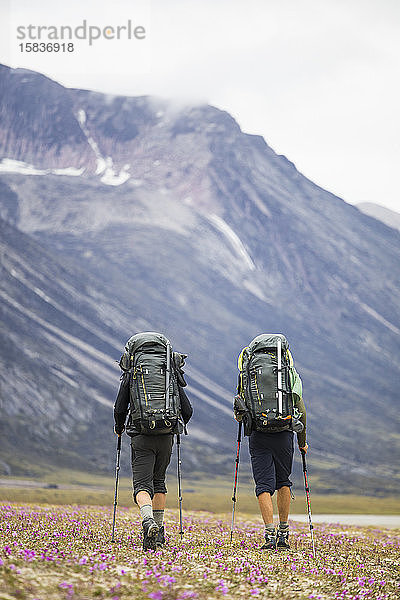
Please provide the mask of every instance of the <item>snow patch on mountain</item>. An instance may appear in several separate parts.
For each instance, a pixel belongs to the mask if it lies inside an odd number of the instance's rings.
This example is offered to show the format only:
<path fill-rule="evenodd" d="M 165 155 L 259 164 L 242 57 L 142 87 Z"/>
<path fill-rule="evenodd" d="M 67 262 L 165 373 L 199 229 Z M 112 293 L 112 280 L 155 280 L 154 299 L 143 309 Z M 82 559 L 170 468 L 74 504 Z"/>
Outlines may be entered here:
<path fill-rule="evenodd" d="M 0 172 L 7 173 L 16 173 L 26 175 L 44 175 L 51 174 L 69 176 L 80 176 L 84 173 L 85 169 L 84 167 L 80 168 L 70 167 L 51 169 L 39 169 L 34 166 L 24 162 L 12 159 L 5 158 L 0 163 Z"/>
<path fill-rule="evenodd" d="M 105 172 L 101 178 L 101 182 L 107 185 L 117 186 L 122 184 L 130 179 L 130 175 L 128 171 L 130 167 L 130 164 L 125 164 L 117 175 L 115 172 L 113 166 L 113 162 L 111 157 L 107 157 L 105 161 Z"/>
<path fill-rule="evenodd" d="M 239 237 L 226 222 L 220 217 L 213 213 L 208 216 L 209 221 L 222 233 L 229 242 L 236 253 L 244 262 L 248 269 L 252 271 L 256 268 L 254 263 Z"/>
<path fill-rule="evenodd" d="M 80 125 L 82 128 L 85 124 L 86 122 L 86 114 L 84 110 L 80 109 L 81 110 L 78 110 L 77 118 Z"/>
<path fill-rule="evenodd" d="M 98 175 L 102 175 L 101 179 L 100 179 L 103 184 L 114 186 L 121 185 L 130 179 L 129 169 L 131 165 L 125 164 L 118 174 L 115 170 L 112 157 L 104 157 L 100 151 L 97 143 L 91 135 L 86 125 L 87 117 L 84 109 L 79 109 L 77 115 L 77 120 L 86 138 L 96 157 L 97 163 L 95 174 Z"/>
<path fill-rule="evenodd" d="M 254 281 L 244 280 L 243 282 L 243 286 L 252 294 L 260 300 L 266 302 L 267 302 L 267 299 L 265 295 L 261 289 Z"/>
<path fill-rule="evenodd" d="M 23 174 L 28 175 L 42 175 L 46 173 L 46 171 L 35 168 L 34 166 L 24 162 L 10 159 L 3 159 L 0 165 L 0 172 L 10 172 Z"/>
<path fill-rule="evenodd" d="M 86 126 L 86 122 L 87 118 L 84 110 L 80 109 L 78 112 L 77 117 L 78 122 L 86 138 L 96 157 L 97 161 L 96 175 L 100 175 L 105 171 L 107 166 L 105 160 L 101 154 L 98 146 L 95 140 L 90 134 L 89 130 Z"/>
<path fill-rule="evenodd" d="M 75 177 L 83 175 L 85 171 L 85 167 L 78 168 L 72 167 L 66 167 L 64 168 L 59 168 L 51 169 L 49 170 L 50 174 L 69 176 L 75 176 Z"/>

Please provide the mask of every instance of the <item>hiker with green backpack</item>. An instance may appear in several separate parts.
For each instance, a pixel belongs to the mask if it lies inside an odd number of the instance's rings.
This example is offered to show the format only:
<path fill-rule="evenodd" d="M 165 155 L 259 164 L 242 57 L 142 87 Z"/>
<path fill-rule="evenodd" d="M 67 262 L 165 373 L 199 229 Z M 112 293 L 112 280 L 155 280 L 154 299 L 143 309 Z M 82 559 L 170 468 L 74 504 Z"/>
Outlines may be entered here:
<path fill-rule="evenodd" d="M 170 461 L 175 433 L 180 444 L 180 433 L 186 432 L 186 425 L 193 414 L 192 407 L 183 388 L 186 384 L 183 371 L 186 355 L 173 351 L 170 342 L 164 335 L 154 332 L 145 332 L 134 335 L 127 341 L 124 352 L 119 363 L 122 371 L 121 382 L 114 407 L 115 433 L 120 437 L 125 430 L 125 424 L 127 416 L 126 432 L 131 438 L 131 460 L 133 479 L 133 497 L 140 510 L 142 520 L 143 542 L 143 550 L 154 550 L 163 546 L 165 542 L 164 517 L 167 489 L 165 483 L 166 471 Z"/>
<path fill-rule="evenodd" d="M 264 536 L 266 540 L 261 549 L 272 550 L 290 550 L 288 521 L 291 496 L 291 474 L 294 450 L 293 437 L 296 432 L 299 449 L 305 454 L 308 447 L 306 440 L 306 412 L 302 396 L 302 382 L 295 368 L 286 337 L 281 334 L 261 334 L 252 340 L 250 344 L 241 351 L 238 360 L 239 375 L 237 393 L 234 402 L 234 415 L 240 426 L 244 425 L 244 434 L 249 437 L 249 448 L 253 475 L 255 482 L 255 490 L 265 527 Z M 279 516 L 279 525 L 276 530 L 274 523 L 272 496 L 277 490 L 277 504 Z"/>

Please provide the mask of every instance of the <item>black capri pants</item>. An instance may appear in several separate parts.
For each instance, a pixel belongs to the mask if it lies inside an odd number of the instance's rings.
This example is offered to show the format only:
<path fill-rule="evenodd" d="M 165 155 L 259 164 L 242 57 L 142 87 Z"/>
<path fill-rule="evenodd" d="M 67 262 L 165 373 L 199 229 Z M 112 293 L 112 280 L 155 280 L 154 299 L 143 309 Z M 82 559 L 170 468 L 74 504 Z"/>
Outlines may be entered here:
<path fill-rule="evenodd" d="M 155 493 L 167 493 L 167 489 L 165 483 L 166 470 L 170 462 L 173 444 L 173 434 L 151 435 L 143 435 L 139 434 L 131 437 L 131 459 L 133 482 L 133 496 L 135 503 L 137 494 L 142 491 L 146 491 L 150 496 L 152 500 Z"/>
<path fill-rule="evenodd" d="M 294 448 L 292 431 L 285 431 L 272 433 L 253 431 L 249 438 L 249 446 L 253 475 L 256 484 L 255 493 L 257 497 L 264 492 L 269 492 L 272 496 L 274 492 L 284 486 L 290 487 L 292 483 L 289 478 L 291 473 L 292 468 Z"/>

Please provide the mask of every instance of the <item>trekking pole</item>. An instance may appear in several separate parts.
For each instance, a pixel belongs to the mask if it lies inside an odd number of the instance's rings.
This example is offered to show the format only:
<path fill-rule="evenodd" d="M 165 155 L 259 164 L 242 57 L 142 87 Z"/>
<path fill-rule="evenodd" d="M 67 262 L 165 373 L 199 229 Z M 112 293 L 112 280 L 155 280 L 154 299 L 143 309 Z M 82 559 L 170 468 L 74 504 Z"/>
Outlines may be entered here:
<path fill-rule="evenodd" d="M 182 523 L 182 500 L 181 477 L 181 469 L 180 446 L 180 435 L 178 432 L 177 437 L 177 464 L 178 486 L 178 490 L 179 510 L 179 514 L 180 528 L 179 532 L 181 541 L 182 541 L 182 537 L 184 533 Z"/>
<path fill-rule="evenodd" d="M 233 504 L 232 511 L 232 519 L 230 535 L 230 543 L 232 544 L 233 533 L 234 523 L 235 512 L 236 500 L 236 493 L 238 477 L 238 473 L 240 453 L 241 433 L 242 427 L 242 423 L 240 420 L 238 428 L 237 449 L 235 472 L 234 479 L 234 486 L 232 500 Z"/>
<path fill-rule="evenodd" d="M 121 435 L 118 435 L 117 448 L 116 472 L 115 490 L 114 505 L 113 517 L 112 534 L 112 538 L 111 542 L 114 543 L 115 541 L 115 529 L 116 513 L 118 493 L 119 472 L 120 468 L 121 441 L 122 439 Z"/>
<path fill-rule="evenodd" d="M 313 556 L 315 560 L 316 557 L 315 546 L 314 542 L 313 527 L 311 516 L 310 493 L 309 495 L 310 490 L 309 487 L 307 474 L 306 457 L 306 452 L 302 449 L 300 450 L 302 457 L 303 469 L 305 488 L 307 502 L 308 514 L 309 526 L 311 535 Z"/>

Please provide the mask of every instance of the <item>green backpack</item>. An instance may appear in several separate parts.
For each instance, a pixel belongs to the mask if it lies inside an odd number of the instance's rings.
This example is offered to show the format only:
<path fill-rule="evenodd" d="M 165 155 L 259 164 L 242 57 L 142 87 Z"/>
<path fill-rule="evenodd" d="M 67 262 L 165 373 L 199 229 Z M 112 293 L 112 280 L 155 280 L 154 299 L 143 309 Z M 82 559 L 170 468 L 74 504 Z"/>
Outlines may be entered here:
<path fill-rule="evenodd" d="M 245 434 L 249 435 L 251 431 L 278 432 L 288 430 L 301 431 L 303 426 L 299 419 L 301 415 L 295 406 L 297 398 L 302 396 L 302 387 L 301 380 L 295 369 L 287 340 L 283 334 L 261 334 L 252 340 L 250 344 L 241 351 L 238 360 L 239 375 L 238 386 L 238 395 L 235 400 L 235 408 L 244 415 L 245 429 Z"/>
<path fill-rule="evenodd" d="M 169 340 L 161 334 L 154 332 L 145 332 L 134 335 L 128 340 L 120 364 L 122 370 L 129 373 L 130 397 L 130 408 L 127 426 L 127 433 L 138 433 L 152 435 L 171 433 L 181 433 L 184 428 L 180 408 L 180 402 L 177 367 L 175 363 L 178 353 L 173 353 Z"/>

